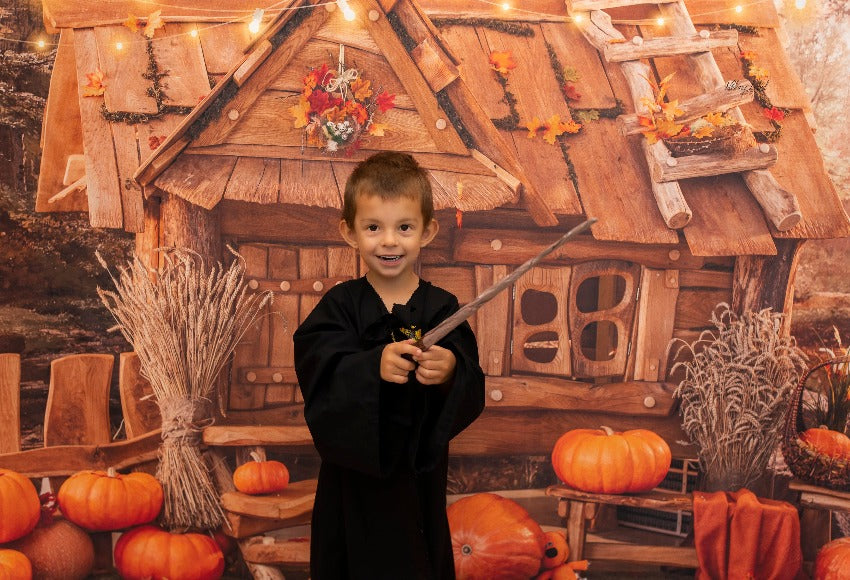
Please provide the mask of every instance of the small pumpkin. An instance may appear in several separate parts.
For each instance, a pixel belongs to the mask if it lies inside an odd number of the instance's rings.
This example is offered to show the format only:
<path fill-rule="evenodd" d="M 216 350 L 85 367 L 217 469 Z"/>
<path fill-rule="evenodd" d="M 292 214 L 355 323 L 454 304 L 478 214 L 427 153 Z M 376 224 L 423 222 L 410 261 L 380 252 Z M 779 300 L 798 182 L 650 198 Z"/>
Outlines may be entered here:
<path fill-rule="evenodd" d="M 586 571 L 590 565 L 586 559 L 579 561 L 564 563 L 553 568 L 542 571 L 539 575 L 535 577 L 535 580 L 574 580 L 579 577 L 577 571 Z"/>
<path fill-rule="evenodd" d="M 799 435 L 800 439 L 804 442 L 810 445 L 817 451 L 829 457 L 850 460 L 850 438 L 841 432 L 824 428 L 810 428 Z"/>
<path fill-rule="evenodd" d="M 29 479 L 14 471 L 0 468 L 0 544 L 12 541 L 24 536 L 32 531 L 38 522 L 41 510 L 41 506 L 38 494 L 34 485 Z"/>
<path fill-rule="evenodd" d="M 123 533 L 116 543 L 114 551 L 115 566 L 124 580 L 160 579 L 179 580 L 217 580 L 222 576 L 225 565 L 224 555 L 215 540 L 208 535 L 196 533 L 171 533 L 153 525 L 143 525 Z"/>
<path fill-rule="evenodd" d="M 28 558 L 22 553 L 18 551 L 10 549 L 0 549 L 0 579 L 7 580 L 32 580 L 32 567 Z"/>
<path fill-rule="evenodd" d="M 63 482 L 56 497 L 62 512 L 67 519 L 90 531 L 107 531 L 118 530 L 150 522 L 159 515 L 163 502 L 163 489 L 159 482 L 150 474 L 139 472 L 123 475 L 110 468 L 107 472 L 87 470 L 76 473 Z"/>
<path fill-rule="evenodd" d="M 843 537 L 831 541 L 824 545 L 818 552 L 815 559 L 814 580 L 850 580 L 850 537 Z"/>
<path fill-rule="evenodd" d="M 480 493 L 462 498 L 448 507 L 447 512 L 451 535 L 456 575 L 458 580 L 489 580 L 496 578 L 503 580 L 526 580 L 538 572 L 544 554 L 545 536 L 540 527 L 522 506 L 511 500 L 492 493 Z"/>
<path fill-rule="evenodd" d="M 543 569 L 552 569 L 566 562 L 570 552 L 565 534 L 557 531 L 548 531 L 544 533 L 546 541 L 544 548 L 544 557 L 542 563 Z"/>
<path fill-rule="evenodd" d="M 243 493 L 255 495 L 274 493 L 285 489 L 289 483 L 289 471 L 283 463 L 274 460 L 262 461 L 256 454 L 252 453 L 253 461 L 249 461 L 237 467 L 233 474 L 233 481 L 236 488 Z"/>
<path fill-rule="evenodd" d="M 645 492 L 657 486 L 666 476 L 672 460 L 671 450 L 665 441 L 654 432 L 641 428 L 620 433 L 604 426 L 599 429 L 575 429 L 567 432 L 558 439 L 552 453 L 552 465 L 558 478 L 571 487 L 587 492 L 612 494 Z"/>

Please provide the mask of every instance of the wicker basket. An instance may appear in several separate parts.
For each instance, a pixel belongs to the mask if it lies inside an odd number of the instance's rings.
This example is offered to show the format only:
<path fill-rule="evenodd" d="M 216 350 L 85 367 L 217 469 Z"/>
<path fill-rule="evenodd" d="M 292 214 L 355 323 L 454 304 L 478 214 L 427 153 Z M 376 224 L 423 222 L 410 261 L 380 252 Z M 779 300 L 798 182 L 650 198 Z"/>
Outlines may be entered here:
<path fill-rule="evenodd" d="M 850 490 L 850 461 L 831 457 L 818 452 L 799 438 L 799 434 L 806 429 L 802 416 L 803 392 L 808 377 L 816 370 L 838 363 L 848 363 L 848 358 L 827 360 L 810 368 L 801 378 L 793 394 L 786 418 L 782 443 L 782 451 L 788 467 L 796 477 L 804 481 L 832 489 L 846 491 Z"/>
<path fill-rule="evenodd" d="M 718 153 L 728 155 L 732 155 L 744 151 L 755 143 L 750 130 L 739 124 L 718 127 L 710 137 L 700 138 L 689 136 L 665 139 L 663 141 L 674 157 L 680 157 L 692 155 L 714 154 Z"/>

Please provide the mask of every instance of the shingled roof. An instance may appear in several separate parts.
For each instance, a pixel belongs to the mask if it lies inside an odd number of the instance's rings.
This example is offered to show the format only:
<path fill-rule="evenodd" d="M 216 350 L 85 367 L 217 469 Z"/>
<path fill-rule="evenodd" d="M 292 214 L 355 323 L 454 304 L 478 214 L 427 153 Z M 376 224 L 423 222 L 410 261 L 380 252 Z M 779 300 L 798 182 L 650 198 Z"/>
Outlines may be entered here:
<path fill-rule="evenodd" d="M 187 23 L 199 14 L 163 5 L 166 33 L 117 56 L 110 44 L 130 32 L 120 24 L 138 3 L 111 3 L 86 12 L 55 0 L 44 0 L 46 17 L 62 34 L 48 105 L 43 165 L 37 209 L 85 209 L 86 200 L 93 224 L 139 231 L 142 223 L 142 187 L 162 189 L 209 209 L 222 199 L 338 207 L 341 187 L 354 164 L 374 149 L 411 150 L 431 172 L 439 206 L 477 212 L 504 205 L 526 209 L 539 225 L 552 225 L 554 217 L 591 215 L 600 219 L 591 232 L 596 239 L 654 244 L 678 243 L 681 232 L 695 256 L 775 254 L 775 238 L 824 238 L 850 235 L 850 224 L 825 170 L 806 117 L 810 106 L 779 42 L 777 16 L 771 2 L 754 3 L 738 14 L 732 1 L 706 0 L 646 5 L 635 1 L 582 0 L 536 0 L 507 11 L 492 3 L 453 0 L 393 1 L 349 0 L 361 16 L 353 24 L 322 8 L 283 11 L 256 40 L 249 39 L 244 24 Z M 761 113 L 767 104 L 786 111 L 778 139 L 737 163 L 715 159 L 713 166 L 655 159 L 640 134 L 623 135 L 641 88 L 633 81 L 637 70 L 659 78 L 676 72 L 669 96 L 683 101 L 722 90 L 728 80 L 747 86 L 741 54 L 749 51 L 750 62 L 770 74 L 762 99 L 740 103 L 740 112 L 753 129 L 775 137 L 776 126 Z M 349 59 L 397 97 L 386 136 L 364 141 L 364 148 L 348 157 L 302 147 L 303 130 L 295 128 L 287 111 L 307 69 L 333 57 L 342 43 Z M 527 122 L 554 116 L 583 122 L 578 134 L 560 136 L 554 145 L 528 136 Z M 69 155 L 85 153 L 87 198 L 74 192 L 49 207 L 46 201 L 76 177 L 65 172 Z M 79 97 L 94 62 L 106 75 L 104 97 Z M 517 66 L 505 77 L 496 76 L 489 63 L 493 51 L 510 52 Z M 156 62 L 167 100 L 148 96 L 150 62 Z M 155 115 L 154 121 L 130 125 L 102 113 L 106 111 Z M 655 37 L 676 35 L 676 40 L 659 49 Z M 564 69 L 570 70 L 571 96 L 564 89 Z M 674 55 L 683 44 L 692 54 Z M 585 15 L 584 25 L 566 17 Z M 216 2 L 204 6 L 215 16 Z M 197 25 L 198 38 L 185 33 Z M 665 27 L 654 24 L 663 15 Z"/>

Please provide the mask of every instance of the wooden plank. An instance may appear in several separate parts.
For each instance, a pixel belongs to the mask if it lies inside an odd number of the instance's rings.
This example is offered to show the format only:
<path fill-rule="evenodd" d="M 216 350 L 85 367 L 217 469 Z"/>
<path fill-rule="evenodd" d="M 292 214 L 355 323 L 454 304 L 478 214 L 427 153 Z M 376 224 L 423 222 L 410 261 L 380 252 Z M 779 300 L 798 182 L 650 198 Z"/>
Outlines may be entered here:
<path fill-rule="evenodd" d="M 584 558 L 590 561 L 613 561 L 621 563 L 689 568 L 698 568 L 699 564 L 696 549 L 691 547 L 686 547 L 655 545 L 634 545 L 603 543 L 585 543 Z"/>
<path fill-rule="evenodd" d="M 290 567 L 297 566 L 308 568 L 310 561 L 310 543 L 309 538 L 281 539 L 267 538 L 252 538 L 247 541 L 247 546 L 242 552 L 244 560 L 251 562 Z"/>
<path fill-rule="evenodd" d="M 121 202 L 116 159 L 112 136 L 109 124 L 103 117 L 100 110 L 103 103 L 103 97 L 84 97 L 84 86 L 88 83 L 86 75 L 100 67 L 95 36 L 92 29 L 75 30 L 74 47 L 76 56 L 78 99 L 82 121 L 82 132 L 86 161 L 87 192 L 90 224 L 94 227 L 120 228 L 123 224 Z"/>
<path fill-rule="evenodd" d="M 154 55 L 161 72 L 167 72 L 161 81 L 163 88 L 163 105 L 194 107 L 210 92 L 210 86 L 199 37 L 188 34 L 195 25 L 188 23 L 168 23 L 168 35 L 152 43 Z"/>
<path fill-rule="evenodd" d="M 536 267 L 515 282 L 513 318 L 511 368 L 514 370 L 560 376 L 572 375 L 568 323 L 565 301 L 568 294 L 570 275 L 570 267 Z"/>
<path fill-rule="evenodd" d="M 518 159 L 527 172 L 529 178 L 553 212 L 563 215 L 583 215 L 584 211 L 573 183 L 570 178 L 569 171 L 564 155 L 559 145 L 551 145 L 540 139 L 528 139 L 527 133 L 515 131 L 511 132 L 501 131 L 506 139 L 514 145 Z"/>
<path fill-rule="evenodd" d="M 151 385 L 141 374 L 141 365 L 138 355 L 133 352 L 125 352 L 120 354 L 119 361 L 119 391 L 126 435 L 130 439 L 160 428 L 161 424 L 161 415 Z"/>
<path fill-rule="evenodd" d="M 245 58 L 233 74 L 233 79 L 236 84 L 241 87 L 250 75 L 260 66 L 273 50 L 271 43 L 265 40 L 254 47 L 253 51 Z"/>
<path fill-rule="evenodd" d="M 373 0 L 357 0 L 353 3 L 360 8 L 361 13 L 366 14 L 373 10 L 378 11 L 379 17 L 374 21 L 365 17 L 362 22 L 396 73 L 414 104 L 421 118 L 427 133 L 436 144 L 439 151 L 456 154 L 465 154 L 468 150 L 451 124 L 447 123 L 444 129 L 437 128 L 437 120 L 447 121 L 446 114 L 439 106 L 433 93 L 423 75 L 404 47 L 380 6 Z"/>
<path fill-rule="evenodd" d="M 140 161 L 144 162 L 157 152 L 162 143 L 180 124 L 185 116 L 174 114 L 166 114 L 156 119 L 151 119 L 148 123 L 135 126 L 137 134 Z"/>
<path fill-rule="evenodd" d="M 253 107 L 254 103 L 266 89 L 271 82 L 285 70 L 292 58 L 326 20 L 328 12 L 322 9 L 313 9 L 301 23 L 246 81 L 240 89 L 224 106 L 221 115 L 212 121 L 194 140 L 194 144 L 198 146 L 217 144 L 225 141 L 228 135 L 241 121 L 242 116 Z M 229 111 L 236 111 L 237 115 L 231 115 Z"/>
<path fill-rule="evenodd" d="M 469 267 L 457 266 L 423 266 L 420 273 L 422 278 L 454 294 L 461 305 L 472 301 L 477 295 L 473 269 Z"/>
<path fill-rule="evenodd" d="M 679 289 L 679 272 L 675 270 L 658 270 L 647 268 L 641 268 L 640 294 L 637 309 L 636 329 L 632 353 L 635 364 L 633 379 L 638 380 L 656 381 L 665 379 L 664 374 L 667 367 L 668 348 L 672 337 L 675 315 L 675 310 Z"/>
<path fill-rule="evenodd" d="M 661 160 L 655 158 L 650 161 L 650 172 L 652 179 L 658 182 L 668 182 L 699 177 L 709 177 L 729 173 L 737 173 L 771 167 L 777 162 L 778 154 L 774 146 L 762 143 L 759 147 L 752 147 L 741 153 L 730 155 L 719 153 L 668 158 Z"/>
<path fill-rule="evenodd" d="M 269 89 L 298 93 L 303 90 L 303 79 L 310 69 L 319 67 L 324 63 L 334 68 L 340 44 L 312 37 L 293 58 L 285 70 L 270 83 Z M 348 66 L 357 68 L 363 77 L 371 82 L 373 90 L 380 88 L 396 95 L 394 102 L 397 108 L 413 110 L 414 105 L 394 70 L 382 55 L 349 46 L 345 43 L 345 58 Z M 377 119 L 382 116 L 379 112 Z"/>
<path fill-rule="evenodd" d="M 484 176 L 452 173 L 433 170 L 428 173 L 439 187 L 433 191 L 434 210 L 454 208 L 464 211 L 485 211 L 499 206 L 517 201 L 517 194 L 503 181 L 493 176 Z"/>
<path fill-rule="evenodd" d="M 193 204 L 209 210 L 215 207 L 222 198 L 232 172 L 237 161 L 237 157 L 181 155 L 169 167 L 154 180 L 155 185 L 160 189 L 180 197 Z"/>
<path fill-rule="evenodd" d="M 122 205 L 122 214 L 125 231 L 138 233 L 144 230 L 144 211 L 142 193 L 140 187 L 133 181 L 133 176 L 139 165 L 139 144 L 137 140 L 137 127 L 118 122 L 109 124 L 115 149 L 120 193 Z"/>
<path fill-rule="evenodd" d="M 163 435 L 157 430 L 133 439 L 106 444 L 82 445 L 62 445 L 28 450 L 16 453 L 0 454 L 0 464 L 3 468 L 16 471 L 27 477 L 34 478 L 67 476 L 83 470 L 106 470 L 111 467 L 117 470 L 122 470 L 157 459 Z"/>
<path fill-rule="evenodd" d="M 701 268 L 703 260 L 692 256 L 684 245 L 669 245 L 659 246 L 603 242 L 579 237 L 570 241 L 547 257 L 542 263 L 562 265 L 597 259 L 616 259 L 630 261 L 652 267 L 667 269 Z M 539 232 L 506 230 L 489 230 L 464 228 L 456 231 L 453 252 L 454 261 L 482 264 L 498 264 L 519 265 L 543 250 L 548 243 Z"/>
<path fill-rule="evenodd" d="M 203 429 L 203 441 L 205 445 L 214 446 L 234 446 L 238 447 L 251 446 L 280 446 L 300 448 L 312 448 L 313 442 L 309 430 L 306 426 L 272 426 L 268 425 L 258 426 L 252 426 L 214 425 Z"/>
<path fill-rule="evenodd" d="M 288 243 L 303 244 L 306 238 L 315 243 L 338 243 L 340 238 L 338 230 L 339 216 L 339 209 L 325 209 L 296 205 L 279 205 L 263 206 L 224 200 L 221 205 L 221 222 L 222 234 L 242 238 L 248 238 L 256 241 L 263 240 L 278 243 Z"/>
<path fill-rule="evenodd" d="M 694 329 L 713 328 L 711 321 L 711 314 L 720 303 L 726 303 L 731 305 L 732 297 L 731 289 L 715 290 L 680 289 L 679 295 L 676 306 L 675 325 L 676 329 Z"/>
<path fill-rule="evenodd" d="M 482 27 L 478 32 L 486 41 L 488 63 L 490 53 L 497 51 L 510 51 L 517 65 L 508 75 L 510 88 L 516 87 L 524 89 L 512 91 L 516 99 L 516 109 L 522 126 L 536 117 L 542 122 L 556 114 L 565 122 L 572 118 L 556 78 L 551 72 L 550 60 L 542 32 L 538 26 L 533 25 L 534 35 L 529 37 L 514 35 Z M 541 68 L 547 74 L 541 74 Z"/>
<path fill-rule="evenodd" d="M 291 483 L 286 489 L 276 493 L 258 496 L 253 496 L 235 491 L 221 493 L 221 505 L 224 510 L 239 514 L 268 519 L 290 519 L 312 512 L 313 503 L 315 496 L 317 480 L 313 479 Z"/>
<path fill-rule="evenodd" d="M 823 238 L 844 237 L 850 235 L 850 223 L 833 184 L 825 170 L 820 152 L 811 130 L 808 126 L 803 114 L 794 112 L 784 118 L 782 136 L 776 144 L 781 159 L 788 161 L 779 163 L 772 168 L 771 172 L 782 188 L 797 195 L 801 213 L 803 218 L 797 226 L 785 232 L 772 232 L 776 238 Z"/>
<path fill-rule="evenodd" d="M 333 10 L 325 23 L 315 34 L 315 38 L 329 42 L 338 47 L 339 44 L 345 44 L 347 53 L 348 47 L 352 47 L 379 55 L 381 51 L 368 31 L 360 26 L 352 26 L 352 22 L 345 20 L 342 10 Z M 314 61 L 311 66 L 316 66 Z"/>
<path fill-rule="evenodd" d="M 735 10 L 730 8 L 730 2 L 726 0 L 689 0 L 685 2 L 695 24 L 733 24 L 743 26 L 754 26 L 762 28 L 778 28 L 781 24 L 775 6 L 770 2 L 757 2 L 749 4 L 743 4 L 744 10 L 739 13 Z"/>
<path fill-rule="evenodd" d="M 756 61 L 757 66 L 765 68 L 770 73 L 770 81 L 766 88 L 766 93 L 773 106 L 784 108 L 811 110 L 811 105 L 802 82 L 794 69 L 780 40 L 778 30 L 766 28 L 759 31 L 758 35 L 740 35 L 740 51 L 753 51 L 757 54 Z"/>
<path fill-rule="evenodd" d="M 640 415 L 665 416 L 672 415 L 676 408 L 672 394 L 675 386 L 669 383 L 642 381 L 632 381 L 601 384 L 596 384 L 552 377 L 528 376 L 495 377 L 489 375 L 486 379 L 487 409 L 518 410 L 547 409 L 595 412 L 601 409 L 615 415 Z"/>
<path fill-rule="evenodd" d="M 50 85 L 45 109 L 42 136 L 42 152 L 35 206 L 36 212 L 55 211 L 88 211 L 88 204 L 85 192 L 78 191 L 52 204 L 48 204 L 48 200 L 66 185 L 63 181 L 67 157 L 80 155 L 84 162 L 82 130 L 80 111 L 77 99 L 77 78 L 73 34 L 73 30 L 66 30 L 61 34 L 50 80 Z"/>
<path fill-rule="evenodd" d="M 500 376 L 508 373 L 510 369 L 509 364 L 510 343 L 509 330 L 512 303 L 509 292 L 502 292 L 487 303 L 476 313 L 474 329 L 478 345 L 480 365 L 486 376 Z M 475 290 L 477 295 L 493 285 L 508 274 L 508 268 L 502 264 L 492 266 L 475 266 Z"/>
<path fill-rule="evenodd" d="M 294 348 L 292 338 L 299 317 L 298 312 L 299 300 L 296 294 L 288 292 L 281 292 L 282 287 L 278 285 L 278 291 L 273 302 L 270 307 L 270 349 L 269 364 L 273 367 L 294 367 Z M 274 246 L 268 248 L 269 256 L 269 275 L 276 279 L 293 280 L 297 279 L 297 250 L 293 248 Z M 283 402 L 295 401 L 294 392 L 297 378 L 292 382 L 285 386 L 289 392 L 284 396 L 278 395 L 277 400 Z M 279 390 L 277 386 L 271 384 L 267 390 L 266 404 L 270 402 L 268 397 L 273 393 L 272 389 Z"/>
<path fill-rule="evenodd" d="M 233 513 L 229 512 L 225 512 L 225 516 L 228 526 L 222 526 L 223 531 L 227 536 L 239 539 L 248 538 L 262 534 L 269 531 L 279 530 L 296 526 L 310 524 L 312 513 L 303 514 L 294 518 L 277 520 L 277 519 L 256 518 Z M 248 562 L 248 566 L 253 565 Z M 259 578 L 259 576 L 254 576 L 254 578 Z"/>
<path fill-rule="evenodd" d="M 44 432 L 44 446 L 98 444 L 108 444 L 111 440 L 111 429 L 109 415 L 109 394 L 114 357 L 110 355 L 86 354 L 78 354 L 59 358 L 51 362 L 50 382 L 45 413 Z"/>
<path fill-rule="evenodd" d="M 279 187 L 279 203 L 324 207 L 338 209 L 342 208 L 341 194 L 334 176 L 330 161 L 305 161 L 294 159 L 282 159 L 280 176 L 281 180 Z"/>
<path fill-rule="evenodd" d="M 268 311 L 268 307 L 258 323 L 250 328 L 235 349 L 233 357 L 230 387 L 229 408 L 238 409 L 249 409 L 262 407 L 265 396 L 266 384 L 248 383 L 240 381 L 240 372 L 243 367 L 269 367 L 270 334 L 269 329 L 269 316 L 265 315 Z M 238 247 L 238 251 L 245 261 L 245 279 L 268 277 L 268 248 L 255 244 L 243 244 Z"/>
<path fill-rule="evenodd" d="M 574 84 L 581 98 L 572 104 L 573 108 L 584 109 L 607 109 L 615 107 L 617 103 L 610 83 L 601 64 L 599 53 L 585 39 L 575 27 L 558 23 L 550 23 L 542 22 L 539 26 L 545 40 L 554 52 L 563 67 L 575 70 L 579 78 Z"/>
<path fill-rule="evenodd" d="M 620 7 L 646 4 L 646 0 L 565 0 L 567 6 L 568 12 L 572 13 L 581 11 L 604 10 Z M 668 1 L 675 1 L 673 0 L 665 0 Z"/>
<path fill-rule="evenodd" d="M 441 47 L 437 45 L 436 41 L 430 38 L 426 38 L 409 53 L 428 83 L 432 91 L 439 92 L 449 84 L 458 78 L 459 72 L 455 65 Z"/>
<path fill-rule="evenodd" d="M 632 42 L 608 44 L 603 47 L 603 56 L 610 62 L 620 62 L 684 54 L 691 54 L 710 51 L 719 48 L 737 46 L 738 34 L 736 30 L 720 30 L 709 33 L 708 37 L 699 34 L 670 36 L 660 36 L 649 39 L 643 39 L 639 43 Z"/>
<path fill-rule="evenodd" d="M 584 377 L 595 377 L 621 375 L 625 374 L 628 346 L 632 339 L 631 335 L 636 307 L 636 291 L 639 280 L 639 267 L 631 263 L 611 260 L 580 263 L 573 267 L 569 288 L 568 314 L 573 362 L 573 375 Z M 592 310 L 584 311 L 579 306 L 579 295 L 585 282 L 591 285 L 593 278 L 597 278 L 598 302 Z M 621 279 L 625 286 L 620 301 L 608 301 L 601 291 L 607 280 Z M 595 343 L 590 343 L 587 339 L 594 333 L 586 334 L 587 329 L 595 323 Z M 616 338 L 606 339 L 609 327 L 615 334 Z"/>
<path fill-rule="evenodd" d="M 635 494 L 619 494 L 621 495 L 586 492 L 563 485 L 555 485 L 547 488 L 545 493 L 549 496 L 593 503 L 602 503 L 610 505 L 618 505 L 665 511 L 693 511 L 693 495 L 658 491 L 652 491 Z"/>
<path fill-rule="evenodd" d="M 0 353 L 0 400 L 4 401 L 0 409 L 0 454 L 18 452 L 21 447 L 20 418 L 20 355 L 16 353 Z"/>
<path fill-rule="evenodd" d="M 305 247 L 299 249 L 298 266 L 299 264 L 299 279 L 325 278 L 328 274 L 327 265 L 327 253 L 325 248 Z M 299 295 L 299 317 L 298 324 L 302 323 L 304 320 L 318 303 L 321 297 L 312 295 Z"/>
<path fill-rule="evenodd" d="M 238 158 L 224 192 L 224 199 L 238 200 L 264 204 L 277 203 L 279 194 L 278 189 L 281 180 L 280 171 L 280 161 L 276 159 L 264 158 L 243 158 Z"/>
<path fill-rule="evenodd" d="M 433 19 L 446 18 L 489 18 L 497 20 L 516 20 L 527 21 L 532 13 L 535 20 L 551 20 L 562 22 L 566 12 L 563 0 L 524 0 L 521 9 L 515 10 L 504 10 L 501 4 L 495 3 L 471 3 L 465 0 L 427 0 L 420 3 L 424 12 Z"/>
<path fill-rule="evenodd" d="M 696 256 L 728 256 L 758 254 L 775 254 L 776 250 L 770 232 L 759 207 L 738 175 L 730 174 L 711 178 L 692 179 L 682 183 L 683 191 L 689 204 L 694 210 L 693 218 L 683 231 L 692 253 Z"/>
<path fill-rule="evenodd" d="M 727 289 L 732 287 L 732 272 L 725 271 L 703 270 L 683 270 L 678 273 L 679 287 L 721 288 Z"/>
<path fill-rule="evenodd" d="M 99 27 L 94 29 L 99 61 L 105 80 L 104 102 L 108 110 L 114 112 L 122 111 L 153 114 L 158 111 L 156 100 L 148 94 L 148 89 L 153 86 L 152 80 L 143 77 L 148 68 L 147 42 L 138 33 L 134 33 L 128 28 L 120 25 Z M 116 48 L 117 42 L 122 44 L 121 51 Z"/>
<path fill-rule="evenodd" d="M 208 74 L 224 74 L 228 72 L 239 62 L 244 58 L 244 51 L 251 41 L 251 34 L 243 22 L 222 24 L 215 26 L 199 26 L 198 31 L 206 70 Z"/>
<path fill-rule="evenodd" d="M 454 53 L 458 54 L 462 62 L 461 69 L 462 78 L 467 82 L 489 118 L 503 118 L 511 112 L 504 100 L 504 91 L 497 80 L 496 73 L 489 64 L 489 54 L 483 34 L 478 28 L 471 26 L 448 26 L 441 29 L 441 34 L 450 46 Z"/>
<path fill-rule="evenodd" d="M 679 235 L 665 225 L 652 193 L 647 166 L 638 137 L 628 141 L 618 134 L 615 120 L 601 119 L 586 125 L 580 133 L 570 137 L 568 154 L 574 166 L 579 185 L 578 193 L 587 215 L 600 218 L 592 228 L 594 237 L 603 240 L 639 242 L 645 244 L 676 243 Z M 600 171 L 600 160 L 618 159 L 617 171 Z"/>
<path fill-rule="evenodd" d="M 249 366 L 243 366 L 238 369 L 237 378 L 240 383 L 253 384 L 292 383 L 298 382 L 293 365 L 289 364 L 290 365 L 253 367 Z"/>

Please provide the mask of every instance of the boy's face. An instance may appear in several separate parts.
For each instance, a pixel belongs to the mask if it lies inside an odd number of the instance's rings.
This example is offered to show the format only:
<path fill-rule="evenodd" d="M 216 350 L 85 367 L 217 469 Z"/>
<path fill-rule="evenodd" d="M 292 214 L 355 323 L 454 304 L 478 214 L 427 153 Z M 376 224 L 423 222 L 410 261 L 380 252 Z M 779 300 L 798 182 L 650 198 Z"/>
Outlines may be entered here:
<path fill-rule="evenodd" d="M 340 222 L 340 231 L 347 243 L 358 250 L 369 270 L 370 281 L 375 282 L 405 281 L 415 274 L 413 269 L 422 247 L 426 246 L 436 235 L 438 228 L 437 222 L 433 220 L 425 227 L 419 201 L 408 197 L 401 197 L 390 200 L 383 200 L 379 195 L 361 194 L 356 197 L 356 210 L 353 228 L 349 228 L 345 221 Z"/>

